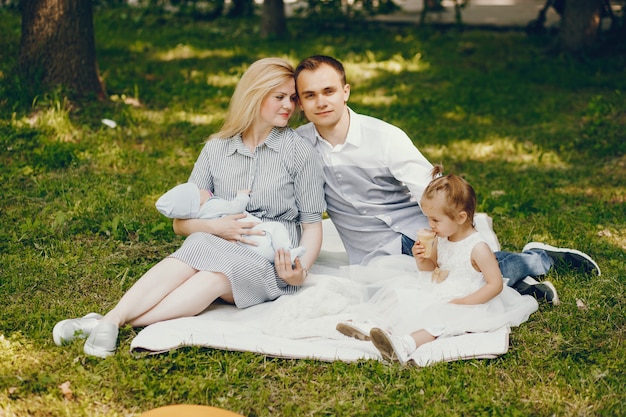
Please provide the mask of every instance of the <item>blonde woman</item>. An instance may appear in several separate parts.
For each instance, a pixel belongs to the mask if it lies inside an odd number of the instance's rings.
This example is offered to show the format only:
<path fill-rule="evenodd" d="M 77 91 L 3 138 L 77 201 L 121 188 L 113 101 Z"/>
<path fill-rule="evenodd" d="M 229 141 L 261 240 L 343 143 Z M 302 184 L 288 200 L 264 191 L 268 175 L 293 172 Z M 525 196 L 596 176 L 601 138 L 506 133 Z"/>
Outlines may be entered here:
<path fill-rule="evenodd" d="M 174 219 L 174 229 L 176 233 L 187 237 L 181 248 L 146 272 L 104 317 L 93 312 L 81 318 L 64 320 L 56 324 L 52 334 L 58 346 L 79 337 L 87 337 L 84 347 L 85 354 L 101 357 L 112 355 L 116 347 L 119 327 L 123 325 L 142 326 L 165 320 L 197 315 L 218 299 L 243 308 L 275 299 L 283 295 L 294 293 L 306 278 L 308 270 L 319 254 L 322 236 L 321 218 L 325 207 L 321 164 L 313 147 L 287 126 L 296 106 L 296 96 L 293 66 L 281 58 L 265 58 L 254 62 L 243 75 L 234 92 L 222 129 L 210 137 L 196 162 L 188 181 L 222 198 L 233 199 L 240 189 L 252 190 L 246 210 L 263 221 L 278 221 L 287 228 L 293 247 L 302 246 L 307 250 L 292 263 L 289 252 L 284 250 L 277 251 L 273 264 L 251 249 L 235 243 L 240 242 L 255 245 L 250 236 L 264 233 L 252 228 L 259 223 L 239 221 L 246 214 L 236 214 L 214 219 Z"/>

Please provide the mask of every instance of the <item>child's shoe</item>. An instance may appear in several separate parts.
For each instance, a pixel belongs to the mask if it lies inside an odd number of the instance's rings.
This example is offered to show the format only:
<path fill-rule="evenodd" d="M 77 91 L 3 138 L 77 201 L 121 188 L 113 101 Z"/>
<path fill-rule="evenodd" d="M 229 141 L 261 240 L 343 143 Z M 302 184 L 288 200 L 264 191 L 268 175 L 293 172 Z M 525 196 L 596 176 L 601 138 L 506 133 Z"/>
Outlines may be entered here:
<path fill-rule="evenodd" d="M 412 353 L 404 341 L 400 337 L 394 336 L 388 331 L 378 328 L 373 328 L 370 333 L 371 340 L 374 345 L 379 351 L 385 360 L 390 361 L 398 361 L 403 364 L 407 362 L 411 353 Z"/>
<path fill-rule="evenodd" d="M 358 339 L 359 340 L 366 341 L 370 341 L 370 332 L 372 328 L 377 327 L 371 323 L 367 321 L 357 322 L 351 320 L 347 320 L 341 322 L 336 325 L 336 330 L 345 335 L 346 336 Z"/>

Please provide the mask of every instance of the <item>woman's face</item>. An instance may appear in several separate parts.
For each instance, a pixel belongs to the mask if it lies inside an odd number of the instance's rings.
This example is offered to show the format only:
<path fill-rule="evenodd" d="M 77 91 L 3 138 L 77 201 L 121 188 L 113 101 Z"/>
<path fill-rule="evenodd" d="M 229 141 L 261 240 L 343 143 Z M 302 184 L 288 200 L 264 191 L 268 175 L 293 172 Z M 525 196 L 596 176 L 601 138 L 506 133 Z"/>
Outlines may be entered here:
<path fill-rule="evenodd" d="M 296 101 L 296 96 L 295 83 L 292 79 L 279 86 L 268 94 L 262 101 L 260 112 L 260 117 L 261 121 L 273 127 L 283 127 L 287 126 L 289 120 L 295 109 Z"/>

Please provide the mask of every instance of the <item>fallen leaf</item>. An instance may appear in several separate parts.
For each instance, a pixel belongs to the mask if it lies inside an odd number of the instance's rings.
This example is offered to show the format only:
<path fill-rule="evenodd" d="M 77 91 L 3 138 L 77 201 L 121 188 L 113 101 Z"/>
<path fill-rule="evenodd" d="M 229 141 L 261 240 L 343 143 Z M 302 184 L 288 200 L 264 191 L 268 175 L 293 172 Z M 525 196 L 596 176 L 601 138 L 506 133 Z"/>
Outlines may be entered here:
<path fill-rule="evenodd" d="M 65 399 L 69 400 L 73 400 L 73 394 L 70 388 L 70 383 L 71 382 L 67 381 L 58 386 L 60 388 L 61 392 L 65 398 Z"/>
<path fill-rule="evenodd" d="M 587 309 L 587 307 L 582 300 L 578 299 L 576 299 L 576 304 L 579 309 L 583 310 Z"/>

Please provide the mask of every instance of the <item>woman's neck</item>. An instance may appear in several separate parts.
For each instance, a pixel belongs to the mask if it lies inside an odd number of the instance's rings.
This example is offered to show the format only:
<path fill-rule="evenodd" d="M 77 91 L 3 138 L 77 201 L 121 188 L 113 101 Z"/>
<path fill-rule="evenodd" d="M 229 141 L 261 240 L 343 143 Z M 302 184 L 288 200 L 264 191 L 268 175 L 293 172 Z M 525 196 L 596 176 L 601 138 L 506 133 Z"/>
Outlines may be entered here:
<path fill-rule="evenodd" d="M 244 145 L 253 152 L 257 147 L 265 141 L 272 129 L 272 126 L 266 127 L 252 126 L 242 133 L 242 141 Z"/>

